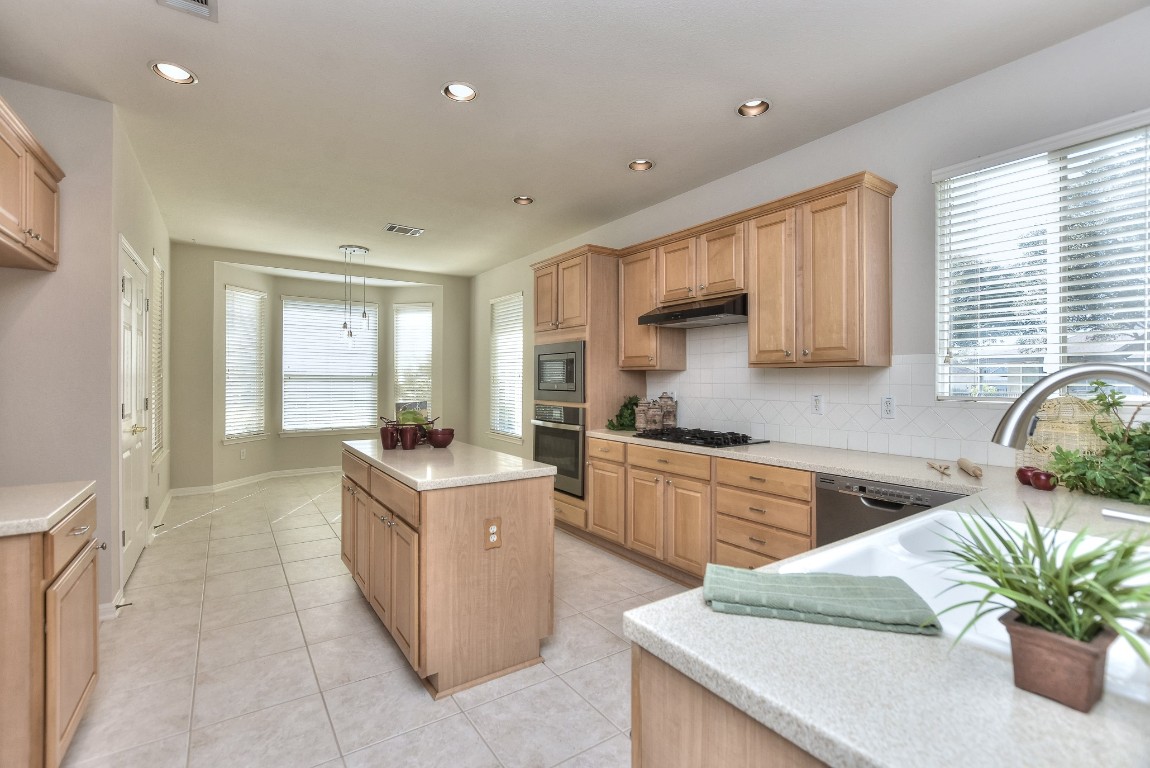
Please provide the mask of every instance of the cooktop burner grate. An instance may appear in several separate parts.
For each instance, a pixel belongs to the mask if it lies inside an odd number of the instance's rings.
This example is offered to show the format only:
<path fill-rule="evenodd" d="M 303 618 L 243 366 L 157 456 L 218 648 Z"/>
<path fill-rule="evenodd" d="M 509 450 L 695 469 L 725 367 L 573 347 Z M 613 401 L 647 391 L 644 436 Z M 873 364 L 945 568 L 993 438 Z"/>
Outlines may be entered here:
<path fill-rule="evenodd" d="M 745 434 L 734 432 L 723 432 L 699 429 L 674 428 L 644 430 L 636 433 L 635 437 L 667 442 L 709 447 L 720 447 L 769 443 L 767 439 L 755 439 Z"/>

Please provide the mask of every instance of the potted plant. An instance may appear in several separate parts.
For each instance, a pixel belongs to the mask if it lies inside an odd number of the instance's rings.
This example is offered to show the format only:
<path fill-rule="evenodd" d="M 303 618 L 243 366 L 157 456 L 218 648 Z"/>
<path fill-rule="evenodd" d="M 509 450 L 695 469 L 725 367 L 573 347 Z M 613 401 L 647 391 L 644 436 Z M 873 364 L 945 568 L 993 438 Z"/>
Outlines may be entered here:
<path fill-rule="evenodd" d="M 944 553 L 958 561 L 955 569 L 965 575 L 955 583 L 983 590 L 982 599 L 965 601 L 944 610 L 973 605 L 976 612 L 957 637 L 956 642 L 982 617 L 1003 607 L 1011 609 L 1000 618 L 1010 636 L 1015 685 L 1087 713 L 1102 695 L 1107 647 L 1119 636 L 1132 645 L 1143 661 L 1150 665 L 1150 651 L 1121 620 L 1150 616 L 1150 556 L 1143 548 L 1150 540 L 1150 534 L 1125 536 L 1096 544 L 1088 543 L 1086 530 L 1077 532 L 1066 542 L 1056 542 L 1060 520 L 1044 531 L 1028 508 L 1025 525 L 1020 529 L 993 516 L 962 516 L 964 531 L 952 530 Z"/>

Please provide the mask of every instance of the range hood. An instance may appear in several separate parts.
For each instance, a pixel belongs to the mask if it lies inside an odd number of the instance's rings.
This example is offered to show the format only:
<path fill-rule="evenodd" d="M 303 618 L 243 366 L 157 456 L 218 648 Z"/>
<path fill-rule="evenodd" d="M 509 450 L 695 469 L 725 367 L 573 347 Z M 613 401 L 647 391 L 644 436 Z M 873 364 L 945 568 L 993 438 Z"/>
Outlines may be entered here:
<path fill-rule="evenodd" d="M 747 322 L 747 293 L 735 296 L 692 302 L 656 309 L 641 315 L 638 319 L 639 325 L 653 325 L 676 328 L 693 328 Z"/>

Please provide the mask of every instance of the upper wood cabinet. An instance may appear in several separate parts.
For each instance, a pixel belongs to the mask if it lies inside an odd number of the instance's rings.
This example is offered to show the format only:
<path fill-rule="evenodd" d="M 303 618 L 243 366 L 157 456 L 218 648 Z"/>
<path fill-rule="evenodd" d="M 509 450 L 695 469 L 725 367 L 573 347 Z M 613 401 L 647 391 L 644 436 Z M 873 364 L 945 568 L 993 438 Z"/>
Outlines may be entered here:
<path fill-rule="evenodd" d="M 749 254 L 749 363 L 753 366 L 890 366 L 891 351 L 890 196 L 894 190 L 876 189 L 864 184 L 758 217 L 751 222 Z"/>
<path fill-rule="evenodd" d="M 656 293 L 656 249 L 650 249 L 621 259 L 619 268 L 620 340 L 619 367 L 624 369 L 647 370 L 684 370 L 686 366 L 685 330 L 638 324 L 638 317 L 657 308 Z"/>
<path fill-rule="evenodd" d="M 657 298 L 660 305 L 707 298 L 745 291 L 745 223 L 739 223 L 657 247 Z"/>
<path fill-rule="evenodd" d="M 587 326 L 587 255 L 582 254 L 535 271 L 535 328 L 537 332 Z"/>
<path fill-rule="evenodd" d="M 59 212 L 58 185 L 65 175 L 5 102 L 0 99 L 0 266 L 55 271 L 59 260 L 58 247 Z"/>

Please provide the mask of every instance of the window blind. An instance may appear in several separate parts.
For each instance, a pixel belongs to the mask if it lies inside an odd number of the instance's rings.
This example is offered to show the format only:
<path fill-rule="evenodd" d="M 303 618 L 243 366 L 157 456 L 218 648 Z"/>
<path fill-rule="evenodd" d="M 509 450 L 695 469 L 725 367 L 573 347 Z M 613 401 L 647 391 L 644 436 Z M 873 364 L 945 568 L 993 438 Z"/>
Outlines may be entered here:
<path fill-rule="evenodd" d="M 427 402 L 427 413 L 431 415 L 432 385 L 432 345 L 433 319 L 432 304 L 428 303 L 394 304 L 394 395 L 397 403 Z"/>
<path fill-rule="evenodd" d="M 284 431 L 340 430 L 370 428 L 378 424 L 378 306 L 372 303 L 355 305 L 349 309 L 343 301 L 284 296 L 282 300 L 283 393 L 282 410 L 282 426 Z M 345 321 L 350 325 L 352 336 L 343 328 Z"/>
<path fill-rule="evenodd" d="M 156 260 L 152 275 L 152 294 L 149 306 L 150 342 L 150 388 L 149 411 L 151 438 L 151 450 L 153 455 L 162 450 L 164 443 L 163 425 L 164 421 L 164 383 L 163 358 L 165 273 Z"/>
<path fill-rule="evenodd" d="M 937 393 L 941 399 L 1014 398 L 1044 374 L 1081 362 L 1108 362 L 1149 370 L 1150 361 L 1150 125 L 941 180 L 936 184 L 937 210 L 939 345 Z M 1118 385 L 1123 391 L 1141 397 L 1136 388 Z M 1087 392 L 1088 383 L 1071 387 L 1072 391 Z"/>
<path fill-rule="evenodd" d="M 225 439 L 261 434 L 265 431 L 265 393 L 266 293 L 232 286 L 225 286 L 226 301 L 225 312 Z"/>
<path fill-rule="evenodd" d="M 490 365 L 491 376 L 490 393 L 490 428 L 493 433 L 522 438 L 523 377 L 523 344 L 524 340 L 523 293 L 516 293 L 491 300 L 490 311 L 491 334 Z"/>

